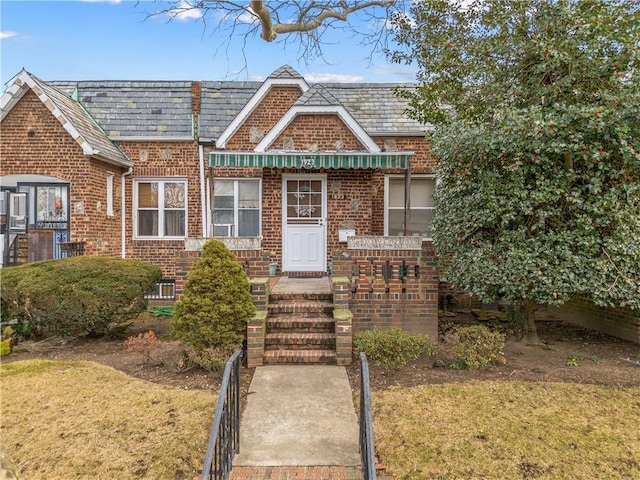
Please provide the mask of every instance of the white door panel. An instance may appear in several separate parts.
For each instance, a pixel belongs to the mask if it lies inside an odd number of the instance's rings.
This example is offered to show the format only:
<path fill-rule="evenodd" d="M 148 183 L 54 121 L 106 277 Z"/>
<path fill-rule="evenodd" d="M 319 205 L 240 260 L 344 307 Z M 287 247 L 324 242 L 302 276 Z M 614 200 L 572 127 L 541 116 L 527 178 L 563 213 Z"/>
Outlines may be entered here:
<path fill-rule="evenodd" d="M 283 183 L 283 271 L 326 271 L 326 228 L 325 224 L 326 208 L 326 177 L 318 175 L 284 175 Z"/>

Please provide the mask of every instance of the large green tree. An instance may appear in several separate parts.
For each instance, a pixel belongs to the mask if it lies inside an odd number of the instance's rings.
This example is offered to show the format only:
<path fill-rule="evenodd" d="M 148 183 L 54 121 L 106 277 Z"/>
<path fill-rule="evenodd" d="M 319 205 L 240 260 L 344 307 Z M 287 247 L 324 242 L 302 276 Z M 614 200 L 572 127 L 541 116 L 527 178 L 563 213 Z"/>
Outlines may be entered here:
<path fill-rule="evenodd" d="M 527 341 L 538 342 L 532 315 L 538 304 L 562 304 L 578 293 L 603 306 L 629 306 L 640 311 L 640 4 L 634 1 L 599 0 L 431 1 L 416 2 L 409 16 L 396 16 L 397 40 L 407 49 L 394 55 L 395 62 L 416 62 L 420 68 L 418 89 L 403 94 L 410 100 L 412 116 L 433 124 L 432 149 L 439 160 L 434 239 L 449 281 L 486 301 L 505 300 L 512 306 Z"/>

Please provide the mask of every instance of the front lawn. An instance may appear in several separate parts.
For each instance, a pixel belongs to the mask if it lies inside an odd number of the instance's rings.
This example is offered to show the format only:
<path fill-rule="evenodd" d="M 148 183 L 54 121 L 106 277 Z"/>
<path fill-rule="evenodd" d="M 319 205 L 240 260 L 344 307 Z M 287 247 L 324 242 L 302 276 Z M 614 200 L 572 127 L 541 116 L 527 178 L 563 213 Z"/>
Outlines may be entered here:
<path fill-rule="evenodd" d="M 540 382 L 483 381 L 393 388 L 372 391 L 375 440 L 380 461 L 388 466 L 387 473 L 395 479 L 457 479 L 524 479 L 551 480 L 640 479 L 640 387 L 621 388 L 579 384 Z"/>
<path fill-rule="evenodd" d="M 7 450 L 20 478 L 35 480 L 40 479 L 182 479 L 193 478 L 204 459 L 208 436 L 214 413 L 217 391 L 188 391 L 161 386 L 133 378 L 111 368 L 91 362 L 30 360 L 5 364 L 0 367 L 1 394 L 1 434 L 3 447 Z"/>

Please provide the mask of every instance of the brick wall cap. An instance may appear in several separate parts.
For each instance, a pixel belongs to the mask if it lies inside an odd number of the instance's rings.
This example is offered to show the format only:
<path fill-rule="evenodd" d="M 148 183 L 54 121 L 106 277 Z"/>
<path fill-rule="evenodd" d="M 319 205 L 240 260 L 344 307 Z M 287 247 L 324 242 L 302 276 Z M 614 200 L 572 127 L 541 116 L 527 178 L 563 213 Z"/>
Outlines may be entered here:
<path fill-rule="evenodd" d="M 259 251 L 262 247 L 262 237 L 228 237 L 226 238 L 216 238 L 220 241 L 231 251 Z M 212 238 L 186 238 L 184 242 L 185 246 L 185 251 L 202 251 L 204 244 Z"/>
<path fill-rule="evenodd" d="M 418 236 L 350 236 L 348 239 L 348 250 L 415 250 L 422 251 L 422 238 Z"/>
<path fill-rule="evenodd" d="M 249 284 L 252 285 L 267 285 L 270 281 L 269 277 L 255 277 L 249 279 Z"/>
<path fill-rule="evenodd" d="M 350 285 L 351 282 L 349 278 L 347 277 L 332 277 L 332 283 L 335 285 Z"/>
<path fill-rule="evenodd" d="M 264 311 L 257 311 L 256 314 L 249 319 L 248 322 L 249 325 L 255 324 L 257 323 L 262 324 L 266 321 L 268 313 L 266 310 L 262 310 Z"/>
<path fill-rule="evenodd" d="M 352 322 L 353 318 L 353 314 L 350 310 L 346 309 L 334 309 L 333 314 L 333 316 L 334 320 L 344 322 Z"/>

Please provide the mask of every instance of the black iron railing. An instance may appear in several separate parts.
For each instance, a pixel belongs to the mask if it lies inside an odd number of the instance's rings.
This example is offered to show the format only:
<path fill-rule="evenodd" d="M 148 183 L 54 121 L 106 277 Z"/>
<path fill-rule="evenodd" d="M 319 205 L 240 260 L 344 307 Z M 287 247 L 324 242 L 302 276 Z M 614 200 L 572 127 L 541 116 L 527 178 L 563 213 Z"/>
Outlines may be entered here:
<path fill-rule="evenodd" d="M 9 245 L 7 249 L 4 253 L 5 257 L 3 260 L 3 265 L 8 266 L 15 266 L 19 264 L 18 258 L 19 254 L 18 252 L 19 246 L 18 235 L 12 234 L 11 235 L 7 234 L 9 239 Z"/>
<path fill-rule="evenodd" d="M 209 438 L 208 447 L 202 473 L 201 480 L 228 480 L 232 467 L 233 458 L 239 449 L 240 435 L 240 367 L 242 356 L 242 350 L 237 350 L 226 363 L 217 405 Z"/>
<path fill-rule="evenodd" d="M 362 475 L 364 480 L 374 480 L 377 478 L 376 474 L 374 454 L 373 424 L 371 410 L 371 401 L 369 379 L 369 370 L 367 358 L 364 352 L 360 352 L 361 374 L 360 403 L 359 426 L 360 424 L 360 450 L 362 470 Z"/>

